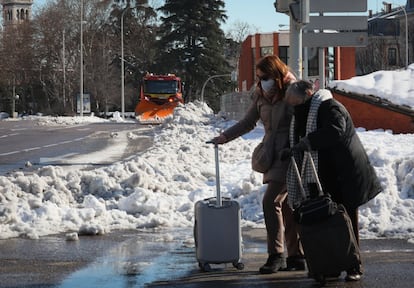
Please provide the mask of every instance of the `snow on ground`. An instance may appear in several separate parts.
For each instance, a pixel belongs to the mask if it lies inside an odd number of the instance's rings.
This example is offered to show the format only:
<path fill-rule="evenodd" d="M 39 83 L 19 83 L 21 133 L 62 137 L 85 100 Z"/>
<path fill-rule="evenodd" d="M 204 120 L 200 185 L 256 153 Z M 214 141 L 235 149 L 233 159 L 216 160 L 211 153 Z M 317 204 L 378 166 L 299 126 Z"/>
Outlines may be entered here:
<path fill-rule="evenodd" d="M 24 116 L 23 118 L 27 120 L 37 121 L 39 125 L 46 126 L 58 126 L 65 125 L 67 126 L 92 123 L 125 122 L 123 123 L 130 122 L 135 122 L 135 121 L 121 118 L 121 112 L 113 112 L 111 119 L 106 119 L 94 116 L 94 114 L 90 115 L 86 115 L 82 117 L 77 116 L 71 117 L 65 117 L 43 116 Z M 17 121 L 21 119 L 8 118 L 4 121 Z"/>
<path fill-rule="evenodd" d="M 36 239 L 43 235 L 63 232 L 73 237 L 73 233 L 97 235 L 118 229 L 177 227 L 192 227 L 194 220 L 194 204 L 198 200 L 215 195 L 215 179 L 214 148 L 207 141 L 235 122 L 224 120 L 213 114 L 212 110 L 203 103 L 197 102 L 178 107 L 173 116 L 167 119 L 164 124 L 154 127 L 154 146 L 134 158 L 105 167 L 83 170 L 49 166 L 40 168 L 33 173 L 15 172 L 7 176 L 0 176 L 0 238 L 25 237 Z M 414 155 L 414 134 L 394 135 L 388 131 L 364 131 L 360 128 L 358 132 L 384 187 L 383 193 L 360 209 L 361 236 L 366 237 L 397 237 L 414 238 Z M 252 151 L 263 135 L 263 128 L 259 125 L 252 132 L 227 144 L 220 146 L 221 184 L 223 194 L 240 201 L 244 226 L 264 226 L 261 201 L 265 188 L 260 174 L 251 171 L 250 158 Z M 50 125 L 67 121 L 60 118 Z M 140 137 L 132 134 L 127 137 Z"/>
<path fill-rule="evenodd" d="M 407 69 L 392 71 L 377 71 L 367 75 L 354 77 L 347 80 L 342 80 L 332 81 L 329 85 L 330 88 L 335 88 L 342 91 L 355 93 L 363 95 L 373 95 L 390 101 L 395 104 L 402 105 L 406 105 L 414 109 L 414 64 L 411 64 Z"/>

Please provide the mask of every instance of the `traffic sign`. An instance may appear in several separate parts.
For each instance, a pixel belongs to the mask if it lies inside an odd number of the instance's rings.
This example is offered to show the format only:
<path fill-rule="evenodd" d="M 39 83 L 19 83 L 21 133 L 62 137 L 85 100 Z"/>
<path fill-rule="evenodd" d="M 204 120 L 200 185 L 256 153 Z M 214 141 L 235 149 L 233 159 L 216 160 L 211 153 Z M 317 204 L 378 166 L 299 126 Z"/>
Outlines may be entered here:
<path fill-rule="evenodd" d="M 317 12 L 320 13 L 334 12 L 339 14 L 334 16 L 330 15 L 310 16 L 310 22 L 303 28 L 302 45 L 305 47 L 359 47 L 366 46 L 368 41 L 368 36 L 367 32 L 368 20 L 367 16 L 352 15 L 352 17 L 343 13 L 360 12 L 364 12 L 367 8 L 367 0 L 349 0 L 345 1 L 331 0 L 312 0 L 310 3 L 310 12 L 313 13 Z"/>
<path fill-rule="evenodd" d="M 329 12 L 363 12 L 367 11 L 367 1 L 365 0 L 328 0 L 310 0 L 310 13 L 324 12 L 322 13 Z"/>
<path fill-rule="evenodd" d="M 317 30 L 322 30 L 329 29 L 342 31 L 359 30 L 367 30 L 368 20 L 368 16 L 310 16 L 310 22 L 303 29 L 308 31 Z"/>
<path fill-rule="evenodd" d="M 367 32 L 338 32 L 332 31 L 332 33 L 316 33 L 312 32 L 308 33 L 302 33 L 302 43 L 303 47 L 358 47 L 367 46 L 368 36 Z"/>

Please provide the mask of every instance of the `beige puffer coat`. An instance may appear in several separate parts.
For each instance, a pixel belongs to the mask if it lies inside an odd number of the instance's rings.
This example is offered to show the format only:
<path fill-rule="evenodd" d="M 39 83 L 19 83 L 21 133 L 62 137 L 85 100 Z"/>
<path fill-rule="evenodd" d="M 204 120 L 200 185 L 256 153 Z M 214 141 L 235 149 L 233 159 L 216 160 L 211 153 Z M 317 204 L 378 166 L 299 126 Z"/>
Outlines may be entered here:
<path fill-rule="evenodd" d="M 271 169 L 263 174 L 263 183 L 266 183 L 270 181 L 276 181 L 285 183 L 286 179 L 286 174 L 289 162 L 289 160 L 281 161 L 279 153 L 283 148 L 289 147 L 289 128 L 293 112 L 293 108 L 284 101 L 280 100 L 272 104 L 264 97 L 260 93 L 256 93 L 252 102 L 243 119 L 223 132 L 228 142 L 254 129 L 258 120 L 261 120 L 264 126 L 265 132 L 264 138 L 269 137 L 271 129 L 276 133 L 274 150 L 275 149 L 275 157 Z M 277 121 L 277 117 L 274 116 L 281 113 L 278 127 L 271 128 L 270 120 L 271 118 L 273 123 Z M 273 117 L 270 116 L 272 112 L 272 108 L 275 109 Z"/>

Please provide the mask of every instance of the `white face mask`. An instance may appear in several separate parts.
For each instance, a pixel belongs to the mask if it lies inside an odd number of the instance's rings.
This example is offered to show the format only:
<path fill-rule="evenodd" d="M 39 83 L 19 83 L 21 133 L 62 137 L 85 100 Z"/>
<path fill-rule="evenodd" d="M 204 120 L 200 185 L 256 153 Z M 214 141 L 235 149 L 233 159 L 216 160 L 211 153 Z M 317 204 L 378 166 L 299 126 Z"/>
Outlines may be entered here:
<path fill-rule="evenodd" d="M 262 80 L 260 81 L 262 89 L 265 91 L 263 92 L 269 92 L 273 87 L 275 83 L 274 79 L 270 79 L 266 80 Z"/>

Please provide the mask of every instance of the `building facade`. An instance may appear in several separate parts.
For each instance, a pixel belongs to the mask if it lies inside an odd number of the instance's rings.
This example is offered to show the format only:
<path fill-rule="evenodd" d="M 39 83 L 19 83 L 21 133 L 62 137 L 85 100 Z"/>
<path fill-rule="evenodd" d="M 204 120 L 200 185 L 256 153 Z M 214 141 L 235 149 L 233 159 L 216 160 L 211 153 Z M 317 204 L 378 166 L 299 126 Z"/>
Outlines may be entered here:
<path fill-rule="evenodd" d="M 1 3 L 3 7 L 3 25 L 6 27 L 11 25 L 18 24 L 31 19 L 31 15 L 32 11 L 31 8 L 34 0 L 2 0 Z"/>
<path fill-rule="evenodd" d="M 368 22 L 368 43 L 367 47 L 357 48 L 356 54 L 357 68 L 357 75 L 363 75 L 380 70 L 393 70 L 405 67 L 413 62 L 414 44 L 412 37 L 414 30 L 414 0 L 407 0 L 406 6 L 393 7 L 391 3 L 383 2 L 384 8 L 380 13 L 374 14 L 370 11 Z"/>
<path fill-rule="evenodd" d="M 238 81 L 239 93 L 234 93 L 223 95 L 221 101 L 221 110 L 224 116 L 230 118 L 238 120 L 242 118 L 251 101 L 251 94 L 255 85 L 256 80 L 255 65 L 263 56 L 270 55 L 278 55 L 285 63 L 289 62 L 289 31 L 284 31 L 267 34 L 257 34 L 248 36 L 242 44 L 242 49 L 239 60 Z M 354 123 L 356 127 L 364 127 L 368 129 L 390 129 L 396 133 L 414 133 L 414 113 L 411 109 L 390 103 L 384 100 L 380 100 L 376 97 L 369 95 L 348 94 L 340 91 L 333 91 L 334 98 L 341 102 L 348 110 L 352 116 Z M 325 75 L 333 80 L 342 80 L 351 78 L 357 75 L 357 63 L 356 50 L 362 48 L 344 47 L 325 48 L 325 57 L 324 61 L 325 65 Z M 319 54 L 309 48 L 307 52 L 309 60 L 304 67 L 304 77 L 317 82 L 319 75 Z M 375 51 L 371 50 L 367 58 L 373 58 L 378 57 Z M 397 39 L 398 43 L 402 41 Z"/>
<path fill-rule="evenodd" d="M 289 63 L 289 31 L 280 31 L 272 33 L 250 35 L 242 42 L 238 66 L 238 88 L 240 92 L 248 91 L 255 85 L 256 75 L 255 67 L 257 62 L 263 57 L 267 55 L 277 55 L 284 63 Z M 325 49 L 325 77 L 328 79 L 348 79 L 356 75 L 355 60 L 355 48 L 351 47 L 337 47 Z M 305 49 L 308 56 L 308 61 L 303 65 L 304 69 L 303 74 L 305 78 L 314 81 L 318 81 L 319 77 L 319 55 L 316 49 Z"/>

